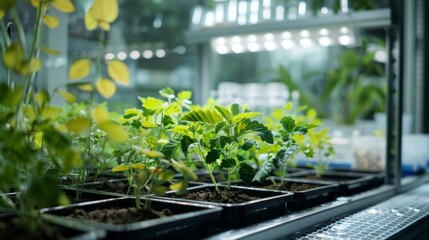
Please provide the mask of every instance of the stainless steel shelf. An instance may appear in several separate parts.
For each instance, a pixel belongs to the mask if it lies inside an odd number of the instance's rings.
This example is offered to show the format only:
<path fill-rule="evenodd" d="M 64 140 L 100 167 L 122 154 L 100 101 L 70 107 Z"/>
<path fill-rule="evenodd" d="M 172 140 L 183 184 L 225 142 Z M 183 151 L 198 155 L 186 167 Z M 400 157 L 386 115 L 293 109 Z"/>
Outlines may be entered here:
<path fill-rule="evenodd" d="M 346 26 L 358 28 L 378 28 L 390 26 L 392 24 L 391 17 L 391 9 L 380 9 L 376 10 L 357 12 L 351 12 L 347 14 L 339 14 L 327 16 L 319 16 L 306 18 L 295 20 L 271 21 L 263 22 L 256 24 L 242 25 L 238 25 L 223 27 L 213 27 L 187 31 L 185 34 L 186 39 L 188 43 L 201 43 L 206 42 L 215 37 L 237 35 L 249 34 L 253 33 L 283 31 L 301 29 L 310 29 L 324 27 Z"/>

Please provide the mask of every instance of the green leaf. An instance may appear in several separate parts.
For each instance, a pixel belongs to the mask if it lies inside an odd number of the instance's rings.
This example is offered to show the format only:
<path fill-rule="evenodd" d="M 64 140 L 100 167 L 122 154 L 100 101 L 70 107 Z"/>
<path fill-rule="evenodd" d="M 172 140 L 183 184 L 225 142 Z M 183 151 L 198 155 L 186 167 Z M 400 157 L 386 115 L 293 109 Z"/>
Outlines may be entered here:
<path fill-rule="evenodd" d="M 206 156 L 206 160 L 205 160 L 207 164 L 209 164 L 214 163 L 218 158 L 219 160 L 220 154 L 221 153 L 217 150 L 213 149 L 214 150 L 209 151 Z"/>
<path fill-rule="evenodd" d="M 286 147 L 282 147 L 277 154 L 275 158 L 275 161 L 277 161 L 283 164 L 286 164 L 287 161 L 298 152 L 299 148 L 299 145 L 295 144 L 293 144 L 289 146 L 285 148 Z"/>
<path fill-rule="evenodd" d="M 280 121 L 282 128 L 288 133 L 292 133 L 294 130 L 296 126 L 295 120 L 292 117 L 288 116 L 284 116 Z"/>
<path fill-rule="evenodd" d="M 222 116 L 223 118 L 229 122 L 231 122 L 232 115 L 230 111 L 225 107 L 220 105 L 216 105 L 215 108 Z"/>
<path fill-rule="evenodd" d="M 255 175 L 255 170 L 249 165 L 245 163 L 241 163 L 239 167 L 239 175 L 241 180 L 246 183 L 250 183 L 253 179 Z"/>
<path fill-rule="evenodd" d="M 140 98 L 141 102 L 143 103 L 143 107 L 147 109 L 156 111 L 162 109 L 164 102 L 164 101 L 152 97 L 148 97 L 146 98 Z"/>
<path fill-rule="evenodd" d="M 245 130 L 248 130 L 252 131 L 261 138 L 261 140 L 271 144 L 274 143 L 274 138 L 272 133 L 266 126 L 261 123 L 260 123 L 257 121 L 252 121 L 246 126 Z"/>
<path fill-rule="evenodd" d="M 114 172 L 120 172 L 127 171 L 131 168 L 130 167 L 129 165 L 119 165 L 114 167 L 113 167 L 111 171 Z"/>
<path fill-rule="evenodd" d="M 236 115 L 232 118 L 232 122 L 235 123 L 247 118 L 248 119 L 255 117 L 260 115 L 260 113 L 256 112 L 244 112 L 246 113 L 241 113 L 237 115 Z"/>
<path fill-rule="evenodd" d="M 270 159 L 265 160 L 260 167 L 253 180 L 256 181 L 262 181 L 266 180 L 266 178 L 270 175 L 273 165 L 273 158 L 268 158 Z"/>
<path fill-rule="evenodd" d="M 226 125 L 226 123 L 224 122 L 219 122 L 218 124 L 217 122 L 215 129 L 215 133 L 217 133 L 223 129 Z"/>
<path fill-rule="evenodd" d="M 257 144 L 255 140 L 249 139 L 245 139 L 243 145 L 242 144 L 241 149 L 242 149 L 246 151 L 250 149 L 254 146 L 256 145 L 257 147 Z"/>
<path fill-rule="evenodd" d="M 151 192 L 155 194 L 157 196 L 164 196 L 166 193 L 166 187 L 162 186 L 153 186 L 151 190 Z"/>
<path fill-rule="evenodd" d="M 179 147 L 180 146 L 178 141 L 172 140 L 171 141 L 164 145 L 162 147 L 160 151 L 160 152 L 164 154 L 165 159 L 169 160 L 170 159 L 174 153 Z"/>
<path fill-rule="evenodd" d="M 231 112 L 233 116 L 235 116 L 241 113 L 243 113 L 243 109 L 241 105 L 237 103 L 233 103 L 231 106 Z"/>
<path fill-rule="evenodd" d="M 197 110 L 193 110 L 185 114 L 182 118 L 183 120 L 197 122 L 202 122 L 211 124 L 215 124 L 221 121 L 222 119 L 218 112 L 212 110 L 208 110 L 196 109 Z"/>
<path fill-rule="evenodd" d="M 189 147 L 190 145 L 196 142 L 197 141 L 193 139 L 186 135 L 184 135 L 181 140 L 181 144 L 180 144 L 182 152 L 183 152 L 185 156 L 187 156 Z"/>
<path fill-rule="evenodd" d="M 303 135 L 307 134 L 308 130 L 309 129 L 305 126 L 297 126 L 294 131 L 293 134 L 298 134 Z"/>
<path fill-rule="evenodd" d="M 227 158 L 229 159 L 223 159 L 221 163 L 221 168 L 230 168 L 235 167 L 237 163 L 235 159 L 231 158 Z"/>

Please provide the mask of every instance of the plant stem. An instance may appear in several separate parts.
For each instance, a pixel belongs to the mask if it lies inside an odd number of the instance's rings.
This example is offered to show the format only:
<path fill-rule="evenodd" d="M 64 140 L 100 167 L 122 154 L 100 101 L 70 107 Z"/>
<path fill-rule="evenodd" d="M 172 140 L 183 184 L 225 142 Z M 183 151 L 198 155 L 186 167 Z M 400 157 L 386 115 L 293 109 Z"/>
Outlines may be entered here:
<path fill-rule="evenodd" d="M 208 172 L 211 179 L 217 192 L 219 192 L 219 191 L 216 180 L 215 179 L 212 173 L 212 170 L 211 169 L 207 164 L 203 158 L 203 161 L 202 162 L 204 166 Z M 203 152 L 198 144 L 198 150 L 199 150 L 202 157 L 204 158 L 204 156 Z"/>

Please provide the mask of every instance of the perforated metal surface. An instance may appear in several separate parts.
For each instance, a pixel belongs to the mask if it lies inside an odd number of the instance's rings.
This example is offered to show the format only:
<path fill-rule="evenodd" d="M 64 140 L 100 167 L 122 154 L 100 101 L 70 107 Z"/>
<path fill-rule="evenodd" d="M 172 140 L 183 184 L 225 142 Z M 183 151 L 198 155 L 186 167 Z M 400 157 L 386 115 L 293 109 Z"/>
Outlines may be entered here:
<path fill-rule="evenodd" d="M 285 239 L 372 239 L 386 239 L 390 237 L 423 218 L 429 215 L 429 184 L 426 184 L 414 190 L 397 196 L 366 209 L 347 216 L 334 219 L 327 223 L 315 227 L 307 231 L 284 238 Z"/>

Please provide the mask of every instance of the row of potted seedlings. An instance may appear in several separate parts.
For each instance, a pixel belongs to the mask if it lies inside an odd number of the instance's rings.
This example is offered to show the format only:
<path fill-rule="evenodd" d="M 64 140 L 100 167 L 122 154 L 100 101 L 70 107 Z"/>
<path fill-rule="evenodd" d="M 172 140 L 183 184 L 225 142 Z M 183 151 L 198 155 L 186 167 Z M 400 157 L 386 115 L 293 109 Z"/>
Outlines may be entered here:
<path fill-rule="evenodd" d="M 288 164 L 299 154 L 321 161 L 315 167 L 318 178 L 325 167 L 323 163 L 333 152 L 326 130 L 317 128 L 320 123 L 314 110 L 296 107 L 289 103 L 266 117 L 238 104 L 222 106 L 213 101 L 203 106 L 192 105 L 190 91 L 175 92 L 168 88 L 160 90 L 161 98 L 140 98 L 141 108 L 127 109 L 121 117 L 107 111 L 107 104 L 97 102 L 97 94 L 107 99 L 113 96 L 116 90 L 116 84 L 127 84 L 129 80 L 128 69 L 120 60 L 105 60 L 106 36 L 118 14 L 118 0 L 94 0 L 85 15 L 85 26 L 88 31 L 96 31 L 99 36 L 100 51 L 95 59 L 78 59 L 70 66 L 69 78 L 74 81 L 51 92 L 36 89 L 36 76 L 42 67 L 41 50 L 48 54 L 58 54 L 55 50 L 40 46 L 44 24 L 53 29 L 59 24 L 58 19 L 48 14 L 52 7 L 66 13 L 75 11 L 71 0 L 41 0 L 29 1 L 37 13 L 31 46 L 26 46 L 24 30 L 20 23 L 15 1 L 7 0 L 0 3 L 0 49 L 7 74 L 1 78 L 7 80 L 0 84 L 0 229 L 3 239 L 44 239 L 155 238 L 208 236 L 215 230 L 241 226 L 250 220 L 259 221 L 277 214 L 284 214 L 287 208 L 299 208 L 320 202 L 319 197 L 329 200 L 333 193 L 348 193 L 355 189 L 342 181 L 338 183 L 293 179 L 301 173 L 288 173 Z M 68 103 L 61 108 L 50 104 L 53 93 L 62 96 Z M 15 36 L 6 30 L 5 17 L 11 19 L 19 34 Z M 88 97 L 79 102 L 71 91 L 85 91 Z M 208 177 L 210 183 L 202 184 L 196 180 L 202 178 L 201 169 Z M 106 189 L 112 186 L 120 189 L 119 193 Z M 222 175 L 225 179 L 216 179 L 216 175 Z"/>

